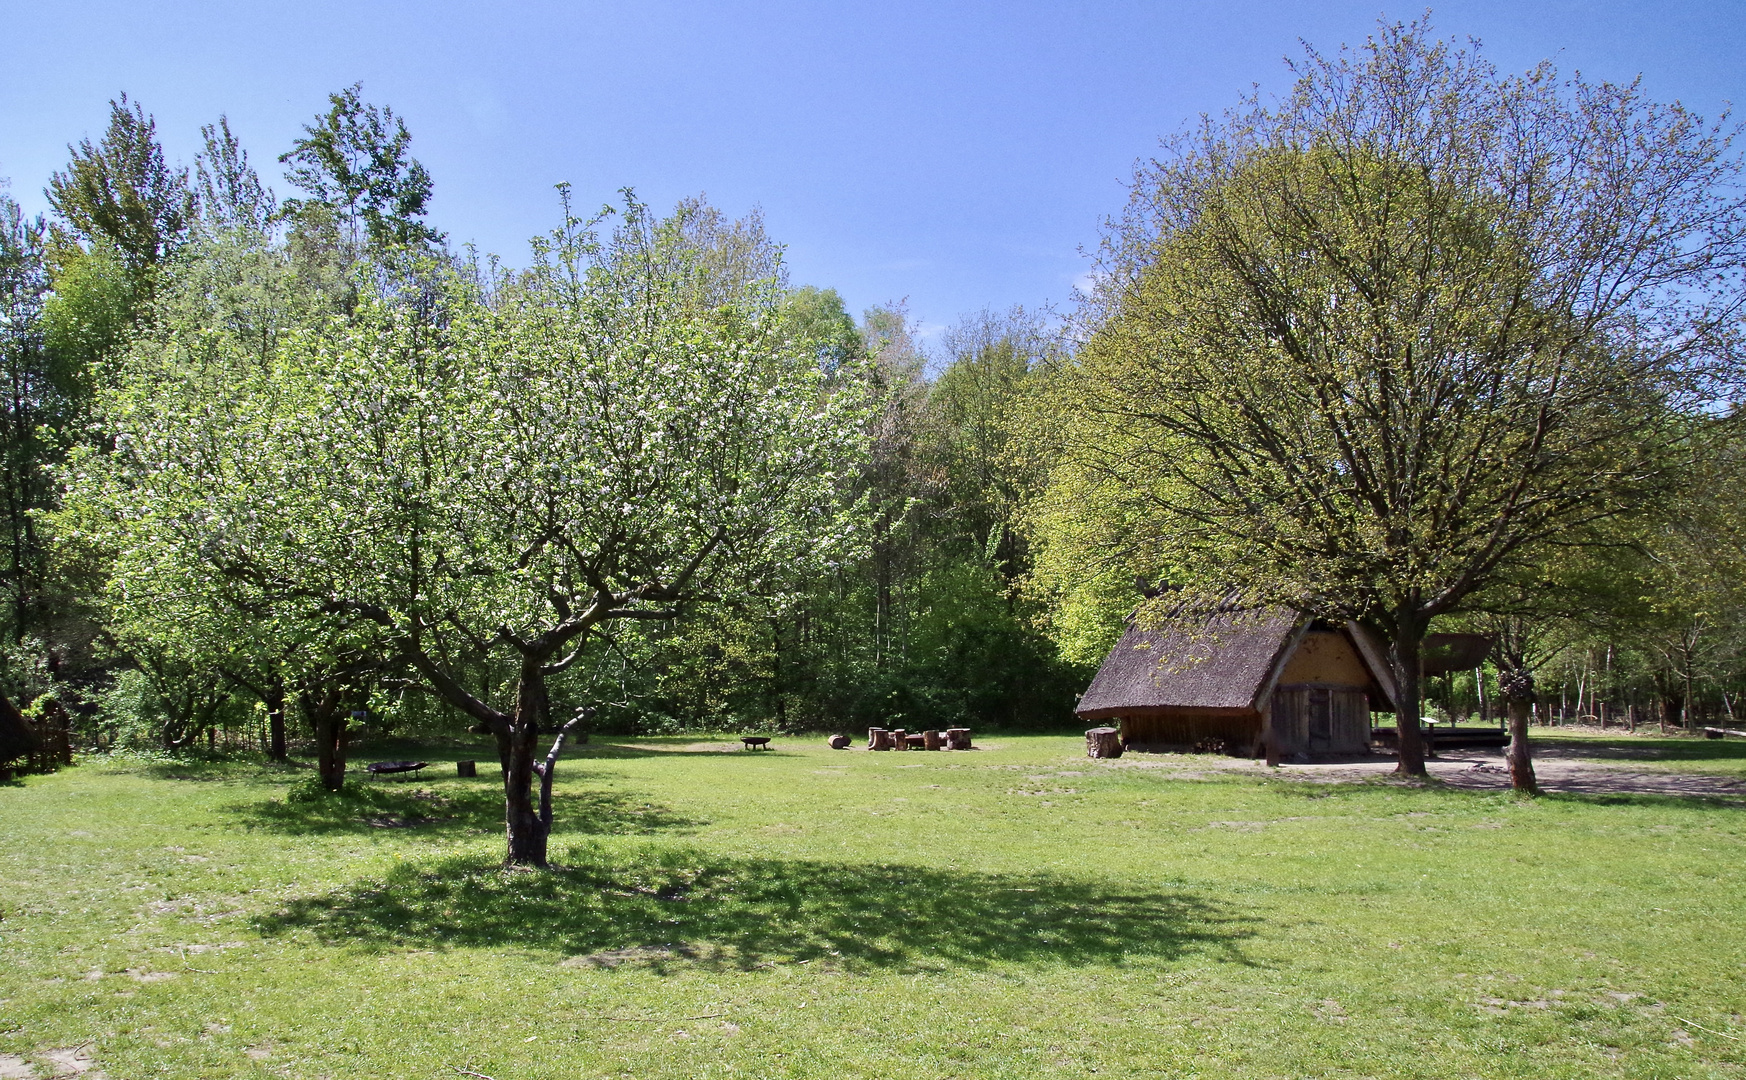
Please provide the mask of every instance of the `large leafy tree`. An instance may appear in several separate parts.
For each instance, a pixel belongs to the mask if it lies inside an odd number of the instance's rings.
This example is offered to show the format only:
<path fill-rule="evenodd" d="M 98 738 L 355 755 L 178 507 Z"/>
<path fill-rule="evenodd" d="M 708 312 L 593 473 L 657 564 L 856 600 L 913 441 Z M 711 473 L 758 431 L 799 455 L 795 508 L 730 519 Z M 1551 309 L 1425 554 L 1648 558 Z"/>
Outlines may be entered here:
<path fill-rule="evenodd" d="M 1701 414 L 1710 376 L 1732 359 L 1746 241 L 1737 162 L 1725 133 L 1676 106 L 1649 103 L 1636 87 L 1561 81 L 1548 66 L 1506 79 L 1476 53 L 1436 42 L 1418 25 L 1383 27 L 1364 49 L 1305 59 L 1294 93 L 1277 107 L 1252 106 L 1208 125 L 1138 174 L 1127 218 L 1111 233 L 1103 280 L 1089 308 L 1092 335 L 1056 402 L 1065 447 L 1053 497 L 1064 537 L 1104 537 L 1134 572 L 1157 574 L 1371 625 L 1386 636 L 1398 686 L 1402 771 L 1424 772 L 1418 729 L 1421 643 L 1433 619 L 1463 610 L 1480 589 L 1556 541 L 1579 541 L 1591 525 L 1659 502 L 1679 477 L 1684 425 L 1670 418 Z"/>
<path fill-rule="evenodd" d="M 555 762 L 577 716 L 552 721 L 551 686 L 609 635 L 614 624 L 674 621 L 698 604 L 760 589 L 846 540 L 838 476 L 860 448 L 860 398 L 828 389 L 815 357 L 784 334 L 777 290 L 751 280 L 726 295 L 688 231 L 685 213 L 661 221 L 633 202 L 605 236 L 573 218 L 539 250 L 535 268 L 514 280 L 480 281 L 428 264 L 375 267 L 348 317 L 301 329 L 258 358 L 206 351 L 207 334 L 168 335 L 134 351 L 128 381 L 107 405 L 117 453 L 85 462 L 95 517 L 149 545 L 118 544 L 122 572 L 147 580 L 201 574 L 231 607 L 327 628 L 326 660 L 337 660 L 348 635 L 407 663 L 435 693 L 497 734 L 504 753 L 509 862 L 544 864 Z M 482 687 L 466 677 L 484 659 L 508 668 L 507 683 Z M 555 726 L 563 731 L 542 756 L 535 743 Z"/>

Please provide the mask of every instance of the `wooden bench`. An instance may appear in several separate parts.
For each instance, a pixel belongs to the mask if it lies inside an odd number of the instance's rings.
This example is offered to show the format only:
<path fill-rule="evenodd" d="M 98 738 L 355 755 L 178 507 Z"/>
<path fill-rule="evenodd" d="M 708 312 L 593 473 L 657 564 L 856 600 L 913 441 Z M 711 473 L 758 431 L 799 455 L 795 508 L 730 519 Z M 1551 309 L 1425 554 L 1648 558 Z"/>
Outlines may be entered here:
<path fill-rule="evenodd" d="M 760 748 L 769 749 L 770 737 L 752 736 L 741 737 L 741 741 L 744 749 L 751 750 L 755 750 Z"/>
<path fill-rule="evenodd" d="M 367 773 L 376 778 L 386 775 L 393 774 L 412 773 L 415 777 L 419 771 L 428 766 L 429 762 L 417 761 L 386 761 L 369 763 L 365 767 Z"/>

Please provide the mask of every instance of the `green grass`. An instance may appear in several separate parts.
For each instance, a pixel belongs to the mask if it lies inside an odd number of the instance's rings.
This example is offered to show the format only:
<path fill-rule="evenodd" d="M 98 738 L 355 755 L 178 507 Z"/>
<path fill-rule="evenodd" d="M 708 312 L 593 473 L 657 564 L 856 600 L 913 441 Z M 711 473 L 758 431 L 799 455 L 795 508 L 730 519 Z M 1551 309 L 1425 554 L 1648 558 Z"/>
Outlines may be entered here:
<path fill-rule="evenodd" d="M 1386 783 L 1315 784 L 1087 761 L 1073 737 L 1005 737 L 974 753 L 834 753 L 813 740 L 779 740 L 777 753 L 720 752 L 718 744 L 659 739 L 588 746 L 561 766 L 553 872 L 503 872 L 496 777 L 357 784 L 344 798 L 309 797 L 306 769 L 227 763 L 94 762 L 0 788 L 0 1055 L 32 1055 L 85 1043 L 107 1077 L 454 1077 L 460 1067 L 503 1080 L 564 1077 L 1743 1077 L 1746 1069 L 1746 807 L 1698 799 L 1549 796 L 1534 800 Z M 1653 760 L 1682 767 L 1739 770 L 1734 744 L 1670 739 Z"/>

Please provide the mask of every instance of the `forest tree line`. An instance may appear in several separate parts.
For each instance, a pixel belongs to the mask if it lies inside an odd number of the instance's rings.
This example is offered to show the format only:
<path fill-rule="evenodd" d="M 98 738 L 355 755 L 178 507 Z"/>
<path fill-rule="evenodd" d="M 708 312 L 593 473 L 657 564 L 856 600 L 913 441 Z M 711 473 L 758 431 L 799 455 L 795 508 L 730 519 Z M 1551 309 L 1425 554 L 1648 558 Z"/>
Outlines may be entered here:
<path fill-rule="evenodd" d="M 525 268 L 459 250 L 427 220 L 432 187 L 401 118 L 346 88 L 279 158 L 291 196 L 279 199 L 222 117 L 190 169 L 168 164 L 149 113 L 125 95 L 48 183 L 46 221 L 0 199 L 0 347 L 5 367 L 5 690 L 19 702 L 62 701 L 86 744 L 188 747 L 226 732 L 278 755 L 298 736 L 331 758 L 353 717 L 377 730 L 501 729 L 634 731 L 1063 726 L 1084 683 L 1146 594 L 1176 605 L 1231 591 L 1377 627 L 1405 679 L 1408 712 L 1648 723 L 1732 722 L 1746 684 L 1737 355 L 1746 231 L 1732 131 L 1622 87 L 1563 81 L 1549 67 L 1509 78 L 1417 25 L 1383 28 L 1367 48 L 1306 61 L 1295 93 L 1274 107 L 1250 102 L 1139 168 L 1128 207 L 1106 229 L 1095 286 L 1063 317 L 982 312 L 925 346 L 901 303 L 851 314 L 833 289 L 794 285 L 758 214 L 733 221 L 699 197 L 661 213 L 634 199 L 583 214 L 565 188 Z M 1418 683 L 1416 649 L 1433 629 L 1489 632 L 1500 645 L 1485 669 Z"/>
<path fill-rule="evenodd" d="M 1037 727 L 1064 721 L 1083 672 L 1058 658 L 1020 586 L 1029 564 L 1013 513 L 1027 481 L 1007 448 L 1023 386 L 1060 348 L 1042 321 L 1019 310 L 967 318 L 926 351 L 901 303 L 851 316 L 834 290 L 793 286 L 758 214 L 734 222 L 699 197 L 660 215 L 630 198 L 585 220 L 574 216 L 567 189 L 552 201 L 564 224 L 535 243 L 535 267 L 518 271 L 455 249 L 426 220 L 433 181 L 412 155 L 404 121 L 348 87 L 281 158 L 293 196 L 279 201 L 223 118 L 202 131 L 204 147 L 190 170 L 167 164 L 151 115 L 123 95 L 101 139 L 81 141 L 47 187 L 51 216 L 33 221 L 4 199 L 7 567 L 5 690 L 22 704 L 56 699 L 69 709 L 85 744 L 180 748 L 226 739 L 283 754 L 287 738 L 327 741 L 354 716 L 373 730 L 444 732 L 477 719 L 433 689 L 402 648 L 349 612 L 330 610 L 334 581 L 295 583 L 260 550 L 220 553 L 216 537 L 196 535 L 222 496 L 240 520 L 286 500 L 266 473 L 240 475 L 251 439 L 292 445 L 259 417 L 235 412 L 254 398 L 307 394 L 284 418 L 307 434 L 370 427 L 359 403 L 297 383 L 285 358 L 303 352 L 302 380 L 329 374 L 378 389 L 391 379 L 355 353 L 348 371 L 332 352 L 373 345 L 429 333 L 431 348 L 471 316 L 499 316 L 537 292 L 551 300 L 592 271 L 621 302 L 659 305 L 670 329 L 737 305 L 739 344 L 800 357 L 842 411 L 852 451 L 815 464 L 828 473 L 835 524 L 788 538 L 803 550 L 753 575 L 610 635 L 598 630 L 584 660 L 553 676 L 553 710 L 595 707 L 585 727 L 621 731 L 850 727 L 875 723 Z M 516 664 L 449 620 L 444 672 L 484 698 L 516 684 Z M 311 529 L 368 531 L 381 506 L 349 497 L 297 506 Z M 669 373 L 668 392 L 710 394 L 682 383 L 757 379 L 700 352 L 695 370 Z M 355 458 L 331 461 L 332 475 L 276 473 L 278 484 L 348 483 Z M 533 406 L 561 410 L 577 386 L 556 379 Z M 414 554 L 406 532 L 373 556 L 404 567 Z M 180 490 L 157 483 L 181 466 L 213 470 Z M 500 400 L 498 386 L 473 384 L 479 402 Z M 150 514 L 129 501 L 158 499 Z"/>

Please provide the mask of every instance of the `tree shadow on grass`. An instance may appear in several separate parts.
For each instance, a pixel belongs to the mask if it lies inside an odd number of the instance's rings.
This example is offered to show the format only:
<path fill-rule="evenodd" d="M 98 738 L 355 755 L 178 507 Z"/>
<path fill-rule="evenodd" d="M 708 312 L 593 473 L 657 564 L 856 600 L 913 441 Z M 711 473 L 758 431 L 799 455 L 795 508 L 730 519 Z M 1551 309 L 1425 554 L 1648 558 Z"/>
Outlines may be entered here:
<path fill-rule="evenodd" d="M 1746 810 L 1746 785 L 1730 778 L 1696 773 L 1631 773 L 1596 770 L 1590 774 L 1542 776 L 1539 800 L 1612 807 L 1632 806 L 1649 809 Z M 1305 801 L 1348 800 L 1372 801 L 1381 792 L 1401 802 L 1386 811 L 1393 815 L 1418 802 L 1426 809 L 1504 803 L 1520 798 L 1509 786 L 1507 773 L 1495 771 L 1470 777 L 1457 772 L 1409 783 L 1390 775 L 1358 779 L 1311 782 L 1270 778 L 1266 783 L 1272 792 Z"/>
<path fill-rule="evenodd" d="M 276 762 L 263 759 L 258 753 L 238 751 L 185 752 L 172 758 L 154 760 L 139 767 L 138 774 L 153 779 L 186 782 L 229 782 L 291 777 L 306 774 L 311 766 L 292 762 Z"/>
<path fill-rule="evenodd" d="M 383 879 L 359 882 L 324 896 L 300 899 L 256 922 L 266 936 L 308 931 L 323 941 L 373 947 L 503 947 L 558 951 L 575 967 L 645 966 L 663 973 L 689 967 L 740 971 L 777 963 L 819 961 L 821 966 L 852 970 L 920 970 L 1007 963 L 1111 964 L 1138 957 L 1169 958 L 1207 952 L 1250 965 L 1240 946 L 1258 921 L 1186 891 L 1127 890 L 1040 874 L 986 874 L 912 866 L 727 858 L 695 850 L 582 846 L 568 853 L 569 865 L 542 871 L 508 870 L 461 857 L 422 867 L 398 866 Z"/>
<path fill-rule="evenodd" d="M 748 750 L 735 737 L 718 739 L 697 738 L 680 745 L 677 740 L 667 743 L 640 743 L 608 740 L 591 742 L 566 753 L 566 758 L 612 760 L 619 759 L 674 758 L 705 756 L 714 758 L 737 757 L 754 761 L 767 757 L 781 756 L 782 746 L 773 746 L 758 750 Z M 786 739 L 791 748 L 800 745 L 799 739 Z M 778 735 L 775 742 L 783 742 L 786 738 Z"/>
<path fill-rule="evenodd" d="M 402 784 L 349 783 L 339 792 L 326 792 L 307 784 L 295 787 L 285 798 L 239 804 L 230 809 L 247 827 L 294 835 L 363 834 L 382 829 L 417 829 L 421 834 L 502 833 L 504 826 L 504 795 L 495 777 L 468 785 L 445 784 L 433 789 Z M 692 829 L 704 823 L 686 818 L 661 805 L 627 792 L 576 790 L 553 793 L 553 835 L 643 835 Z"/>
<path fill-rule="evenodd" d="M 1557 790 L 1543 790 L 1538 798 L 1548 801 L 1608 807 L 1632 807 L 1648 809 L 1680 809 L 1712 812 L 1718 810 L 1746 810 L 1746 793 L 1732 795 L 1703 793 L 1689 794 L 1654 792 Z"/>
<path fill-rule="evenodd" d="M 1615 738 L 1562 738 L 1556 735 L 1536 735 L 1530 736 L 1535 754 L 1542 757 L 1641 762 L 1712 762 L 1721 763 L 1746 762 L 1746 741 L 1735 738 L 1715 740 L 1688 737 L 1626 736 Z"/>

